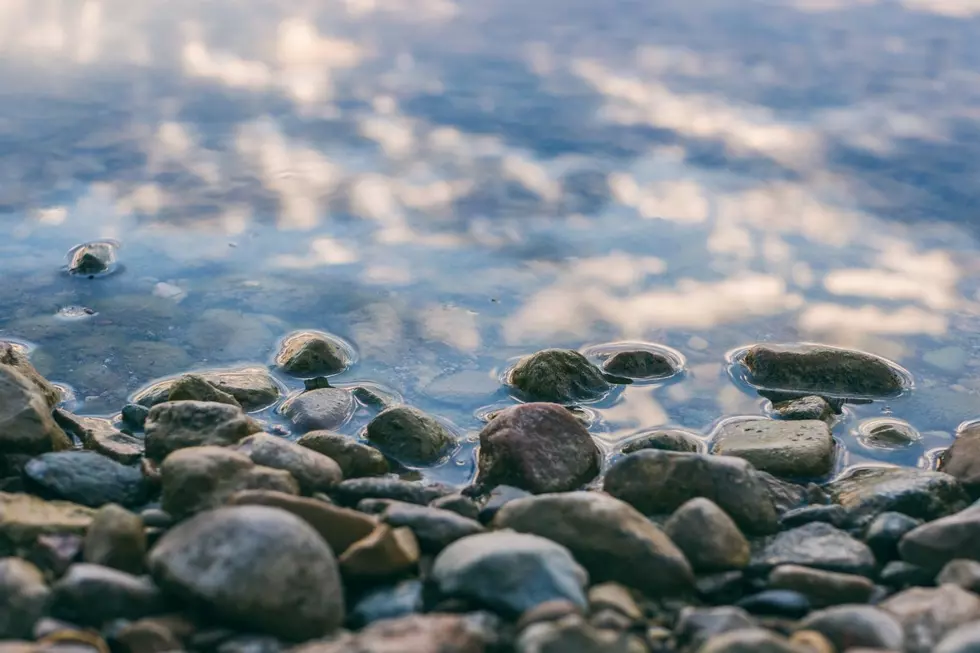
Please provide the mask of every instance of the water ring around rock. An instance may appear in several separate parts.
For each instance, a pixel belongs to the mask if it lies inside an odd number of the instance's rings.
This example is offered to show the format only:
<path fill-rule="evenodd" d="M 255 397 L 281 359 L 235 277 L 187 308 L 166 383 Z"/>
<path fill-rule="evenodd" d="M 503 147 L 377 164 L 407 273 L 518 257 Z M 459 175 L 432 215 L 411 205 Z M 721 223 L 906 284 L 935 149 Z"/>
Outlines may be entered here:
<path fill-rule="evenodd" d="M 91 279 L 108 276 L 122 271 L 123 267 L 118 261 L 117 252 L 121 247 L 121 243 L 112 239 L 101 239 L 79 244 L 71 248 L 66 255 L 66 261 L 65 272 L 71 276 Z"/>
<path fill-rule="evenodd" d="M 632 383 L 639 384 L 661 383 L 665 381 L 678 378 L 684 375 L 687 365 L 687 361 L 685 357 L 680 351 L 664 345 L 649 342 L 633 341 L 618 341 L 588 346 L 582 352 L 587 358 L 596 363 L 599 368 L 614 376 L 622 376 L 630 379 Z M 670 368 L 671 372 L 642 376 L 638 376 L 627 373 L 617 372 L 606 370 L 605 365 L 618 354 L 624 354 L 631 352 L 648 353 L 661 360 Z"/>

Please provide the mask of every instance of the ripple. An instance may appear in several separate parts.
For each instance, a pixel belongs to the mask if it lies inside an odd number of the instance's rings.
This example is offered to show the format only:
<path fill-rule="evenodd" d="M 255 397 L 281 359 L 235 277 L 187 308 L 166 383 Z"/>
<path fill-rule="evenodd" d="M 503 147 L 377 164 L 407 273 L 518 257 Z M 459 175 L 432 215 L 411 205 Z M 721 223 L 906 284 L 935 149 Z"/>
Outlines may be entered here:
<path fill-rule="evenodd" d="M 657 383 L 680 376 L 684 373 L 687 363 L 686 359 L 680 351 L 660 344 L 637 341 L 619 341 L 590 346 L 584 349 L 582 353 L 588 358 L 596 362 L 598 366 L 608 372 L 605 367 L 606 363 L 618 354 L 629 352 L 646 352 L 664 361 L 671 371 L 667 373 L 644 376 L 635 376 L 621 372 L 611 372 L 617 375 L 626 376 L 638 384 L 647 383 Z"/>
<path fill-rule="evenodd" d="M 104 239 L 79 244 L 71 248 L 66 255 L 67 262 L 66 269 L 69 275 L 92 279 L 113 274 L 121 270 L 117 257 L 117 252 L 121 245 L 118 241 L 110 239 Z"/>

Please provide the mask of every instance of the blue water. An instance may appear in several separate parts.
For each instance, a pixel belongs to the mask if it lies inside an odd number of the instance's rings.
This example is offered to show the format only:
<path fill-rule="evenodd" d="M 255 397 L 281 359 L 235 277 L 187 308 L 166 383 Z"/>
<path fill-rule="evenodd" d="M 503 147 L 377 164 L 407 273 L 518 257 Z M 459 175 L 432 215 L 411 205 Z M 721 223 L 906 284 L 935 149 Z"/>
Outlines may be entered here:
<path fill-rule="evenodd" d="M 30 342 L 38 369 L 74 391 L 73 409 L 84 414 L 114 414 L 136 390 L 161 377 L 194 369 L 270 363 L 279 339 L 297 328 L 335 332 L 356 345 L 359 363 L 337 380 L 374 382 L 449 420 L 472 440 L 487 410 L 513 402 L 497 380 L 514 357 L 548 346 L 582 348 L 630 339 L 667 345 L 686 357 L 686 372 L 666 383 L 633 385 L 594 405 L 593 431 L 609 451 L 640 430 L 674 424 L 707 433 L 723 417 L 765 413 L 766 401 L 728 376 L 726 353 L 756 341 L 811 341 L 863 349 L 892 359 L 913 373 L 915 390 L 895 400 L 848 408 L 835 433 L 845 448 L 839 467 L 869 461 L 928 466 L 962 421 L 980 417 L 980 294 L 980 3 L 975 0 L 705 0 L 699 2 L 451 0 L 143 0 L 4 0 L 0 13 L 0 337 Z M 853 436 L 863 420 L 885 416 L 906 420 L 923 435 L 912 449 L 885 453 L 860 447 Z M 118 269 L 92 280 L 63 274 L 70 248 L 103 237 L 120 241 Z M 464 482 L 472 472 L 472 442 L 426 477 Z M 367 418 L 361 414 L 342 430 L 354 436 Z"/>

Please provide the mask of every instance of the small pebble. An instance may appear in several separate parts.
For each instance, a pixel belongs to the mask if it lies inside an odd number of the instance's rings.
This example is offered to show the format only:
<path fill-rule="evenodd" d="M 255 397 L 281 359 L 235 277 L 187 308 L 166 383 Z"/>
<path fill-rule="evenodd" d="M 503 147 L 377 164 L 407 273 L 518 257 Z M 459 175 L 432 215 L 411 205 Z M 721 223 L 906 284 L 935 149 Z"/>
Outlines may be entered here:
<path fill-rule="evenodd" d="M 764 616 L 783 617 L 794 619 L 801 618 L 809 612 L 811 607 L 809 599 L 804 595 L 796 591 L 775 589 L 764 591 L 754 595 L 745 597 L 735 604 L 751 614 Z"/>

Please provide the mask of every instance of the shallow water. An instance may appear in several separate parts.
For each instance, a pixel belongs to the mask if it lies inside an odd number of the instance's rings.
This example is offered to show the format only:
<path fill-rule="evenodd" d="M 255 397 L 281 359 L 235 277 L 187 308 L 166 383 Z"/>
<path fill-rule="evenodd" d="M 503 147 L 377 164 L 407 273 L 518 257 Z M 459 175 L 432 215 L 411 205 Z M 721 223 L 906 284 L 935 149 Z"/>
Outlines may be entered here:
<path fill-rule="evenodd" d="M 692 3 L 658 1 L 292 0 L 143 0 L 5 0 L 0 7 L 0 337 L 30 342 L 38 369 L 75 391 L 75 411 L 109 415 L 152 380 L 191 369 L 270 363 L 279 339 L 296 328 L 323 329 L 353 342 L 359 362 L 337 382 L 376 382 L 454 423 L 471 441 L 427 478 L 464 482 L 472 473 L 477 417 L 512 401 L 497 380 L 515 357 L 550 345 L 580 348 L 627 340 L 666 344 L 686 358 L 686 372 L 665 382 L 630 386 L 593 405 L 595 433 L 609 451 L 640 430 L 671 424 L 708 432 L 723 417 L 765 413 L 766 401 L 728 375 L 726 354 L 754 341 L 811 341 L 864 349 L 895 361 L 913 373 L 915 390 L 894 400 L 849 407 L 834 432 L 847 449 L 838 466 L 867 462 L 928 466 L 961 421 L 980 417 L 980 318 L 980 112 L 980 3 L 976 0 L 708 0 Z M 91 279 L 65 274 L 67 251 L 97 238 L 119 241 L 118 262 L 108 275 Z M 861 421 L 887 416 L 907 421 L 923 436 L 917 445 L 892 451 L 857 444 Z M 343 430 L 355 434 L 367 418 L 364 411 Z"/>

